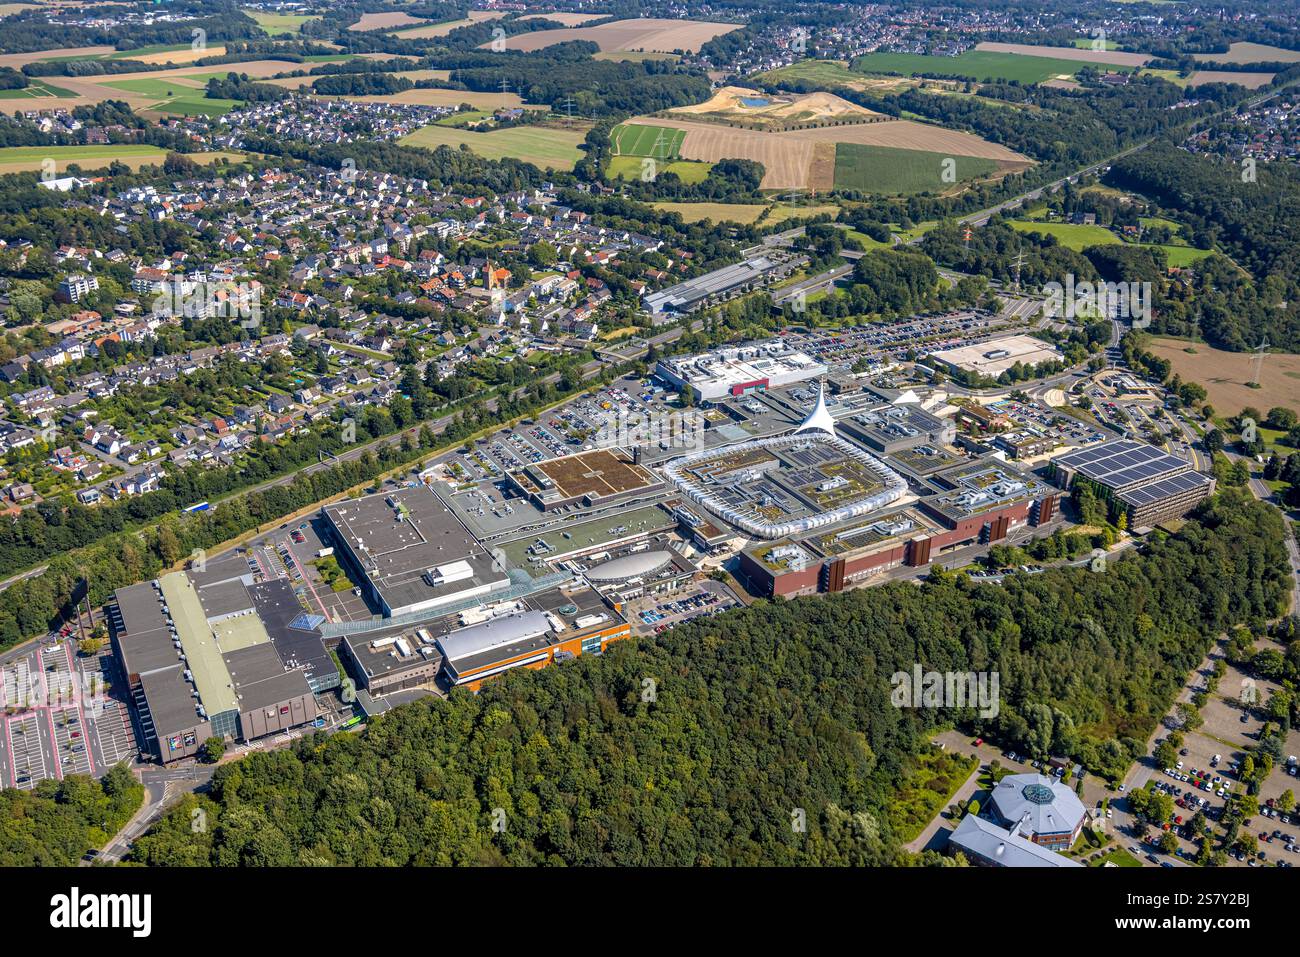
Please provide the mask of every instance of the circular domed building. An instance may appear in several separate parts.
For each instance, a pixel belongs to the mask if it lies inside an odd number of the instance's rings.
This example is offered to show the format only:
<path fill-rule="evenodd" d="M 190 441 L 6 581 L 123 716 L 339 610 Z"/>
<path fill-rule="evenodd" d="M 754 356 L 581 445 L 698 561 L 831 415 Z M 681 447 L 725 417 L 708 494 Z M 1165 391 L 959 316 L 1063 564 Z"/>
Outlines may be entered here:
<path fill-rule="evenodd" d="M 1057 850 L 1069 849 L 1077 838 L 1086 816 L 1086 809 L 1074 791 L 1057 779 L 1034 773 L 1007 775 L 992 791 L 990 812 L 1009 831 L 1037 844 Z"/>

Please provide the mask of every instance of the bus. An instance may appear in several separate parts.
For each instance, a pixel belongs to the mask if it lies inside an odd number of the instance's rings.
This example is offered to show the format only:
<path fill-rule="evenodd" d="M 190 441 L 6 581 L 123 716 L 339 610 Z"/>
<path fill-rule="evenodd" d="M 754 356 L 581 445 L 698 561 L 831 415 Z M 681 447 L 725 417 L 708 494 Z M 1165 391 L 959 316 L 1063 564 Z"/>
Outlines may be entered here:
<path fill-rule="evenodd" d="M 350 730 L 360 724 L 362 720 L 362 716 L 354 716 L 339 725 L 339 730 Z"/>

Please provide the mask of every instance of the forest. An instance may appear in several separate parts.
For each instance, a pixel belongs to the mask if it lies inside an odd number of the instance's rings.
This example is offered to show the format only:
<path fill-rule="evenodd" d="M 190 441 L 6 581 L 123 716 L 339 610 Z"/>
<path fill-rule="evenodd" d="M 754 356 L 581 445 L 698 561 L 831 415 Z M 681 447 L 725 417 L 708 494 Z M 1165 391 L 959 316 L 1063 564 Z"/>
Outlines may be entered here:
<path fill-rule="evenodd" d="M 890 824 L 890 804 L 936 728 L 954 723 L 1030 755 L 1070 755 L 1094 772 L 1115 778 L 1138 753 L 1190 670 L 1224 630 L 1243 622 L 1258 632 L 1284 607 L 1286 584 L 1282 521 L 1273 509 L 1230 491 L 1208 504 L 1175 535 L 1155 534 L 1141 553 L 1111 563 L 1103 573 L 1076 566 L 1009 578 L 1003 586 L 973 583 L 963 574 L 937 573 L 921 588 L 904 582 L 814 598 L 767 601 L 537 672 L 513 672 L 474 695 L 464 691 L 401 706 L 373 720 L 363 734 L 319 735 L 218 768 L 209 794 L 188 797 L 134 847 L 133 861 L 150 865 L 867 865 L 939 862 L 905 855 Z M 894 707 L 889 677 L 918 663 L 930 671 L 999 671 L 1002 697 L 999 715 Z M 211 825 L 196 835 L 188 824 L 197 805 Z M 802 809 L 807 829 L 790 827 Z"/>
<path fill-rule="evenodd" d="M 114 766 L 100 781 L 85 775 L 69 775 L 60 780 L 44 779 L 30 791 L 11 789 L 0 790 L 0 867 L 74 867 L 88 850 L 105 846 L 139 808 L 144 798 L 144 788 L 124 763 Z"/>

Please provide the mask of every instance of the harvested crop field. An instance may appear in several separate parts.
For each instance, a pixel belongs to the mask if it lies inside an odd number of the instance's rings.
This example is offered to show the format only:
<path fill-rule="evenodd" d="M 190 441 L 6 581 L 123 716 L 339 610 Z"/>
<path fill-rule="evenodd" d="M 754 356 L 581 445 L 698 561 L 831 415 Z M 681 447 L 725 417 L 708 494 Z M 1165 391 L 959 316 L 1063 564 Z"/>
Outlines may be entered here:
<path fill-rule="evenodd" d="M 181 50 L 158 52 L 129 56 L 128 58 L 142 63 L 153 64 L 162 64 L 171 63 L 180 65 L 193 62 L 201 58 L 225 55 L 226 49 L 224 45 L 215 45 L 196 50 L 188 45 Z"/>
<path fill-rule="evenodd" d="M 413 17 L 405 12 L 385 12 L 383 13 L 364 13 L 358 21 L 346 28 L 350 31 L 359 32 L 367 32 L 381 30 L 391 30 L 403 27 L 415 27 L 429 24 L 428 20 Z"/>
<path fill-rule="evenodd" d="M 1205 344 L 1170 338 L 1154 338 L 1149 345 L 1150 352 L 1170 361 L 1174 371 L 1184 380 L 1199 383 L 1207 390 L 1209 402 L 1220 415 L 1235 415 L 1247 406 L 1266 409 L 1276 406 L 1300 408 L 1300 354 L 1269 353 L 1261 365 L 1259 389 L 1251 388 L 1248 383 L 1253 379 L 1255 353 L 1251 352 L 1237 353 L 1215 349 Z M 1188 348 L 1195 349 L 1194 354 L 1186 352 Z"/>
<path fill-rule="evenodd" d="M 505 11 L 491 11 L 473 10 L 468 12 L 466 18 L 434 24 L 422 25 L 390 32 L 402 39 L 418 39 L 444 37 L 455 30 L 487 20 L 498 19 L 505 15 Z"/>
<path fill-rule="evenodd" d="M 1290 50 L 1278 47 L 1248 42 L 1236 42 L 1229 45 L 1229 51 L 1225 53 L 1195 54 L 1195 59 L 1200 61 L 1239 64 L 1270 62 L 1300 62 L 1300 51 Z"/>
<path fill-rule="evenodd" d="M 538 13 L 525 15 L 517 18 L 522 21 L 538 19 L 561 23 L 566 27 L 575 27 L 595 20 L 604 19 L 606 15 L 598 13 L 591 14 L 567 12 L 553 12 L 549 13 Z"/>
<path fill-rule="evenodd" d="M 1275 73 L 1262 73 L 1231 71 L 1198 71 L 1192 74 L 1188 81 L 1187 86 L 1192 87 L 1213 83 L 1220 83 L 1237 84 L 1250 89 L 1257 89 L 1266 85 L 1272 81 Z"/>
<path fill-rule="evenodd" d="M 17 70 L 27 63 L 67 59 L 92 59 L 116 53 L 116 47 L 105 45 L 62 48 L 43 51 L 7 54 L 0 55 L 0 67 L 10 67 Z"/>
<path fill-rule="evenodd" d="M 740 29 L 740 24 L 733 24 L 673 19 L 640 18 L 616 21 L 592 27 L 536 31 L 506 38 L 507 49 L 526 51 L 533 51 L 559 43 L 575 40 L 587 40 L 597 43 L 602 52 L 623 51 L 647 51 L 669 53 L 678 51 L 697 52 L 703 44 L 718 36 Z"/>
<path fill-rule="evenodd" d="M 633 122 L 643 125 L 661 126 L 683 130 L 686 134 L 679 151 L 682 158 L 710 162 L 731 158 L 749 159 L 762 163 L 766 171 L 761 185 L 762 189 L 829 189 L 827 181 L 826 144 L 820 147 L 821 162 L 817 165 L 818 175 L 814 178 L 814 164 L 819 144 L 851 143 L 898 148 L 957 157 L 972 156 L 1008 164 L 1027 164 L 1029 160 L 1015 152 L 970 134 L 907 120 L 900 120 L 779 132 L 745 130 L 672 118 L 640 117 Z M 834 164 L 829 164 L 832 179 Z"/>
<path fill-rule="evenodd" d="M 1045 46 L 1026 44 L 991 42 L 985 41 L 976 45 L 975 49 L 979 51 L 1072 60 L 1090 63 L 1131 67 L 1144 66 L 1153 58 L 1149 55 L 1111 50 L 1096 51 L 1090 48 Z"/>
<path fill-rule="evenodd" d="M 161 165 L 167 152 L 157 147 L 140 144 L 107 144 L 94 146 L 62 146 L 13 147 L 0 149 L 0 174 L 43 170 L 44 160 L 54 158 L 56 170 L 61 174 L 74 164 L 87 171 L 104 168 L 118 160 L 135 170 L 145 165 Z M 241 154 L 226 152 L 187 154 L 187 158 L 199 164 L 208 164 L 222 157 L 235 161 L 243 158 Z"/>
<path fill-rule="evenodd" d="M 491 110 L 533 106 L 525 103 L 514 93 L 504 94 L 497 92 L 479 92 L 459 90 L 431 89 L 412 89 L 398 93 L 340 97 L 357 102 L 395 103 L 453 107 L 466 103 L 477 109 Z M 536 106 L 539 110 L 545 107 Z"/>
<path fill-rule="evenodd" d="M 657 209 L 664 212 L 677 212 L 687 224 L 710 220 L 716 223 L 723 222 L 731 222 L 745 225 L 755 222 L 768 207 L 763 204 L 742 204 L 710 203 L 704 202 L 694 203 L 659 202 L 651 204 Z"/>

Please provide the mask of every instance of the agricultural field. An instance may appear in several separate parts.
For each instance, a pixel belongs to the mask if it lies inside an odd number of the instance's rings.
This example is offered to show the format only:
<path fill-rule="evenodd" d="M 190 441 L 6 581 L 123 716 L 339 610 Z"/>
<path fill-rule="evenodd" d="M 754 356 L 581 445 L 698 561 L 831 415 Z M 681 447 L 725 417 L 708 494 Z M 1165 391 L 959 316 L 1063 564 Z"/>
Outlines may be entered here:
<path fill-rule="evenodd" d="M 655 168 L 656 174 L 673 173 L 686 184 L 691 185 L 705 181 L 714 164 L 701 162 L 679 160 L 666 163 L 658 163 Z M 606 179 L 638 180 L 642 177 L 644 169 L 643 164 L 648 157 L 627 155 L 610 157 L 605 169 Z"/>
<path fill-rule="evenodd" d="M 215 75 L 224 76 L 228 71 L 214 74 L 204 74 L 188 77 L 174 77 L 166 79 L 143 78 L 107 81 L 102 86 L 147 97 L 150 101 L 143 109 L 170 114 L 190 116 L 194 115 L 219 116 L 239 106 L 240 101 L 225 99 L 209 99 L 204 94 L 204 87 L 209 77 Z"/>
<path fill-rule="evenodd" d="M 1076 59 L 1066 59 L 972 50 L 954 57 L 900 53 L 872 53 L 856 58 L 851 65 L 852 71 L 864 73 L 889 73 L 907 75 L 930 75 L 970 77 L 983 82 L 995 80 L 1015 80 L 1026 84 L 1035 83 L 1058 77 L 1072 77 L 1086 65 Z"/>
<path fill-rule="evenodd" d="M 0 67 L 10 67 L 18 70 L 27 63 L 79 59 L 92 59 L 116 53 L 116 48 L 108 45 L 61 48 L 43 51 L 6 54 L 0 55 Z"/>
<path fill-rule="evenodd" d="M 525 15 L 517 18 L 522 21 L 541 19 L 560 23 L 567 27 L 575 27 L 595 20 L 604 19 L 606 15 L 599 13 L 547 12 L 545 13 L 534 13 Z"/>
<path fill-rule="evenodd" d="M 80 146 L 41 146 L 0 148 L 0 174 L 34 171 L 41 171 L 45 160 L 54 158 L 56 171 L 63 174 L 73 163 L 86 171 L 106 167 L 115 161 L 120 161 L 133 168 L 153 164 L 161 164 L 166 156 L 166 151 L 154 146 L 139 144 L 107 144 Z M 210 163 L 221 157 L 235 161 L 242 158 L 240 154 L 224 152 L 187 154 L 188 158 L 197 163 Z"/>
<path fill-rule="evenodd" d="M 458 148 L 464 144 L 479 155 L 489 159 L 512 158 L 531 163 L 543 168 L 569 170 L 584 154 L 579 148 L 585 137 L 586 128 L 561 129 L 531 126 L 524 126 L 478 133 L 434 124 L 415 131 L 399 141 L 403 145 L 424 147 L 432 149 L 442 145 Z"/>
<path fill-rule="evenodd" d="M 591 27 L 582 26 L 520 34 L 507 38 L 506 47 L 513 50 L 534 51 L 559 43 L 575 40 L 587 40 L 597 43 L 602 52 L 639 51 L 674 53 L 679 51 L 697 52 L 703 44 L 721 35 L 740 29 L 740 24 L 708 22 L 674 19 L 639 18 L 615 21 Z"/>
<path fill-rule="evenodd" d="M 1272 82 L 1275 74 L 1263 72 L 1259 73 L 1251 72 L 1227 71 L 1205 71 L 1197 70 L 1187 81 L 1189 87 L 1193 87 L 1213 83 L 1234 83 L 1250 89 L 1258 89 Z"/>
<path fill-rule="evenodd" d="M 320 18 L 316 15 L 305 15 L 283 14 L 273 12 L 250 9 L 243 9 L 243 13 L 256 21 L 263 32 L 270 36 L 291 36 L 299 33 L 303 24 L 311 20 Z"/>
<path fill-rule="evenodd" d="M 382 30 L 392 31 L 399 28 L 408 27 L 428 26 L 430 21 L 414 17 L 404 12 L 382 12 L 380 13 L 363 13 L 358 22 L 350 25 L 347 29 L 354 32 L 366 32 Z"/>
<path fill-rule="evenodd" d="M 604 51 L 593 54 L 593 60 L 621 62 L 669 61 L 677 62 L 681 59 L 679 55 L 652 51 Z"/>
<path fill-rule="evenodd" d="M 1300 62 L 1300 51 L 1290 50 L 1278 47 L 1248 42 L 1234 42 L 1226 53 L 1196 54 L 1195 59 L 1206 62 L 1217 63 L 1243 64 L 1269 62 L 1282 62 L 1289 63 Z"/>
<path fill-rule="evenodd" d="M 1029 161 L 1021 155 L 973 135 L 911 120 L 895 120 L 774 132 L 735 128 L 713 123 L 681 119 L 676 115 L 668 117 L 637 117 L 630 124 L 663 127 L 686 132 L 679 149 L 680 158 L 708 162 L 731 158 L 749 159 L 763 164 L 766 171 L 760 187 L 772 190 L 806 189 L 828 191 L 835 186 L 836 152 L 839 144 L 860 144 L 940 154 L 955 157 L 976 157 L 995 161 L 1003 171 L 1026 167 Z"/>
<path fill-rule="evenodd" d="M 425 23 L 421 25 L 389 31 L 395 36 L 405 39 L 419 39 L 443 37 L 455 30 L 486 20 L 498 19 L 505 15 L 505 11 L 470 10 L 465 18 L 433 24 Z"/>
<path fill-rule="evenodd" d="M 710 220 L 715 223 L 728 222 L 748 225 L 757 220 L 769 207 L 764 204 L 739 204 L 696 202 L 658 202 L 652 204 L 656 210 L 678 213 L 687 224 Z"/>
<path fill-rule="evenodd" d="M 1151 352 L 1169 361 L 1174 371 L 1186 381 L 1196 382 L 1206 388 L 1209 402 L 1220 416 L 1233 416 L 1247 406 L 1262 408 L 1277 406 L 1300 408 L 1300 354 L 1268 353 L 1260 368 L 1260 389 L 1249 386 L 1254 377 L 1255 354 L 1231 352 L 1215 349 L 1203 343 L 1164 337 L 1152 339 L 1147 347 Z"/>
<path fill-rule="evenodd" d="M 0 99 L 19 100 L 75 97 L 76 94 L 60 87 L 55 86 L 42 80 L 32 79 L 28 87 L 21 89 L 12 89 L 0 90 Z"/>
<path fill-rule="evenodd" d="M 642 157 L 652 156 L 659 159 L 674 159 L 679 155 L 681 145 L 686 135 L 683 130 L 654 126 L 631 124 L 620 124 L 611 131 L 610 141 L 615 156 Z"/>
<path fill-rule="evenodd" d="M 949 157 L 943 154 L 850 143 L 843 143 L 836 146 L 834 184 L 836 189 L 849 189 L 892 195 L 904 195 L 928 191 L 941 192 L 952 188 L 956 184 L 991 175 L 999 170 L 995 160 L 969 156 Z M 955 180 L 945 182 L 944 177 L 945 163 L 950 159 L 954 161 Z"/>
<path fill-rule="evenodd" d="M 1091 40 L 1078 41 L 1084 46 L 1063 47 L 993 42 L 984 41 L 976 45 L 975 51 L 1077 61 L 1106 66 L 1139 67 L 1144 66 L 1153 58 L 1149 55 L 1111 50 L 1094 50 L 1091 46 Z"/>

